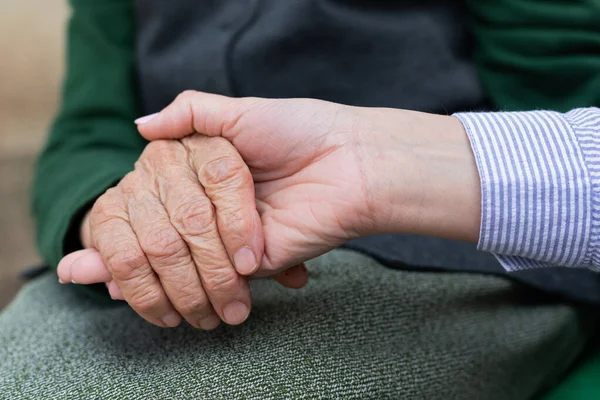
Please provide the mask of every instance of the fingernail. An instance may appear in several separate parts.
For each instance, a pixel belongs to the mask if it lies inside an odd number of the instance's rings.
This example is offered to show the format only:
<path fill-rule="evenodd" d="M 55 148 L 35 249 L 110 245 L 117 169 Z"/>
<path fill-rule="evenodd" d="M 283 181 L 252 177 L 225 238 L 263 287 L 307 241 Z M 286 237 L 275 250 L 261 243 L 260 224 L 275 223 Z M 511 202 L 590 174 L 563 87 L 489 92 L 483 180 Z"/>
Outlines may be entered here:
<path fill-rule="evenodd" d="M 235 325 L 239 324 L 243 322 L 247 319 L 249 312 L 248 307 L 243 303 L 239 301 L 235 301 L 225 306 L 223 311 L 225 322 L 231 325 Z"/>
<path fill-rule="evenodd" d="M 206 318 L 199 321 L 199 325 L 201 329 L 208 330 L 212 330 L 216 328 L 220 325 L 221 320 L 217 317 L 216 316 L 212 316 Z"/>
<path fill-rule="evenodd" d="M 72 282 L 70 283 L 77 284 L 73 278 L 71 281 Z"/>
<path fill-rule="evenodd" d="M 61 284 L 65 284 L 64 280 L 63 282 L 60 278 L 58 278 L 58 282 Z"/>
<path fill-rule="evenodd" d="M 159 113 L 156 113 L 152 114 L 145 116 L 139 118 L 134 121 L 135 124 L 140 125 L 148 122 L 155 118 Z"/>
<path fill-rule="evenodd" d="M 167 327 L 175 327 L 179 325 L 181 321 L 181 317 L 178 313 L 172 312 L 171 312 L 162 317 L 161 320 Z"/>
<path fill-rule="evenodd" d="M 248 247 L 244 247 L 234 254 L 234 262 L 236 270 L 241 274 L 248 275 L 254 272 L 257 266 L 256 258 L 252 250 Z"/>

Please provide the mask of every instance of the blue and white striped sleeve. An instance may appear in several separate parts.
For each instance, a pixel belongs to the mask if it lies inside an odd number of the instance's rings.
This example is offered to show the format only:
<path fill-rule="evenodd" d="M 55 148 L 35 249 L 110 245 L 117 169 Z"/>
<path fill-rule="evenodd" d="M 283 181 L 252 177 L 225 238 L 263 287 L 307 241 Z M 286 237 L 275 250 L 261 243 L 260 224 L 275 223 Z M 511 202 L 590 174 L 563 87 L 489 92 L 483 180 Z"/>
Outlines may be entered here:
<path fill-rule="evenodd" d="M 479 113 L 455 113 L 464 125 L 474 153 L 481 181 L 482 211 L 478 248 L 495 254 L 504 268 L 510 271 L 551 266 L 586 267 L 600 272 L 600 108 L 581 108 L 564 114 L 546 111 Z"/>

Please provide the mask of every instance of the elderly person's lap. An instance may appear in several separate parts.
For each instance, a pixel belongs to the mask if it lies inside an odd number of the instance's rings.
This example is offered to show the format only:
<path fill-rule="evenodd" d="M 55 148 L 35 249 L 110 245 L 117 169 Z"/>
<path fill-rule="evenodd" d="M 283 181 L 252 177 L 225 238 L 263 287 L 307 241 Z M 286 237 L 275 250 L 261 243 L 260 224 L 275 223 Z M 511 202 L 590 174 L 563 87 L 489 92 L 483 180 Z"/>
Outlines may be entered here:
<path fill-rule="evenodd" d="M 590 335 L 597 318 L 590 310 L 566 305 L 503 278 L 473 274 L 412 272 L 390 270 L 359 254 L 338 249 L 309 263 L 311 281 L 303 290 L 289 291 L 267 280 L 253 282 L 253 313 L 247 322 L 239 327 L 223 326 L 207 333 L 183 325 L 175 329 L 160 329 L 145 322 L 126 306 L 99 307 L 59 285 L 51 273 L 27 285 L 0 317 L 0 387 L 7 398 L 235 398 L 256 399 L 279 398 L 330 398 L 525 399 L 549 386 L 569 367 Z"/>

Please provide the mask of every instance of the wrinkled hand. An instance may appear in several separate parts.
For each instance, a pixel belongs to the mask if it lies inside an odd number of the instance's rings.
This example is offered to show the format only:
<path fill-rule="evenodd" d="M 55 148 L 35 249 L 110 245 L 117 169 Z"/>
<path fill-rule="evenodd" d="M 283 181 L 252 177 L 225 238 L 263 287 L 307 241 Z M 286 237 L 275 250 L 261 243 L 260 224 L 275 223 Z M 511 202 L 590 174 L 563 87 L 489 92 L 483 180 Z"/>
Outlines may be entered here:
<path fill-rule="evenodd" d="M 246 319 L 250 309 L 250 291 L 245 276 L 255 272 L 262 257 L 264 245 L 261 220 L 256 210 L 253 181 L 249 170 L 233 146 L 224 139 L 196 135 L 180 140 L 155 141 L 149 144 L 136 164 L 135 170 L 123 178 L 120 183 L 99 198 L 85 220 L 82 230 L 83 245 L 90 248 L 66 256 L 59 265 L 58 272 L 61 280 L 82 283 L 110 282 L 109 288 L 113 297 L 123 297 L 135 311 L 148 321 L 159 326 L 170 327 L 178 325 L 182 316 L 193 326 L 204 329 L 214 329 L 222 320 L 230 324 L 238 324 Z M 302 269 L 296 276 L 279 278 L 281 282 L 290 286 L 301 286 L 307 279 Z"/>
<path fill-rule="evenodd" d="M 258 275 L 270 275 L 322 254 L 339 245 L 366 232 L 373 223 L 372 194 L 367 186 L 363 144 L 360 137 L 354 135 L 359 116 L 354 108 L 321 101 L 300 99 L 289 100 L 235 99 L 195 92 L 185 92 L 151 121 L 138 125 L 142 135 L 151 140 L 181 138 L 197 132 L 210 136 L 220 136 L 230 141 L 240 153 L 250 170 L 255 183 L 256 201 L 265 238 L 265 250 Z M 223 174 L 231 174 L 237 165 L 223 163 Z"/>

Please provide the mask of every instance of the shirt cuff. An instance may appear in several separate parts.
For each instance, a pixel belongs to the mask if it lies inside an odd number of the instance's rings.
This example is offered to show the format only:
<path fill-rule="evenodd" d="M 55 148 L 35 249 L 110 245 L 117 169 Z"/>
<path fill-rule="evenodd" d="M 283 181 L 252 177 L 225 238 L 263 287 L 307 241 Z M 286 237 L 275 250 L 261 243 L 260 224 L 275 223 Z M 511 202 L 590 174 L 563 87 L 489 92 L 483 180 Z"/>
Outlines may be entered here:
<path fill-rule="evenodd" d="M 590 139 L 586 124 L 591 121 L 595 109 L 579 109 L 566 114 L 547 111 L 478 113 L 460 113 L 455 115 L 464 125 L 476 160 L 481 182 L 482 208 L 480 234 L 478 248 L 495 254 L 502 266 L 509 271 L 555 266 L 591 267 L 599 239 L 597 224 L 600 219 L 600 208 L 599 197 L 594 194 L 600 180 L 600 165 L 593 184 L 581 143 L 596 140 L 596 165 L 600 160 L 600 144 L 597 130 L 596 137 Z"/>

